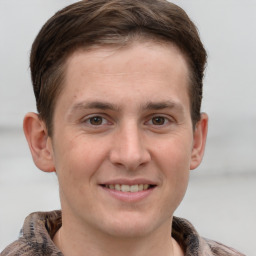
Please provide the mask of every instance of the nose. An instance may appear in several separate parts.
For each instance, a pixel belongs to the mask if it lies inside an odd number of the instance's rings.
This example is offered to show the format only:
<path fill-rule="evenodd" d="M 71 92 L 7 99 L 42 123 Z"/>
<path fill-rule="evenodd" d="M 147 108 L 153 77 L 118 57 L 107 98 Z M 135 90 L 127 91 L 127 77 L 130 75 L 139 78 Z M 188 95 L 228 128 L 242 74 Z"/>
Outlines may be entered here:
<path fill-rule="evenodd" d="M 115 165 L 122 166 L 128 170 L 135 170 L 139 167 L 145 165 L 150 161 L 151 157 L 149 150 L 147 148 L 145 139 L 143 135 L 143 131 L 139 128 L 137 124 L 127 124 L 119 128 L 114 137 L 113 143 L 111 147 L 110 156 L 110 161 Z"/>

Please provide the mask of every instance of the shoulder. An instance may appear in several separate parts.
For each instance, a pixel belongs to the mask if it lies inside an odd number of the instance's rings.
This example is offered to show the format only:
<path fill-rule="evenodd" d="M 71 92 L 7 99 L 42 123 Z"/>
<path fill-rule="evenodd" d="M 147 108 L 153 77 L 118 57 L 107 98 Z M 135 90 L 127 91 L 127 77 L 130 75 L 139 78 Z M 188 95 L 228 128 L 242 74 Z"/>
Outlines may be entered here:
<path fill-rule="evenodd" d="M 234 249 L 212 240 L 207 239 L 200 236 L 192 224 L 188 221 L 186 219 L 174 217 L 172 227 L 172 237 L 176 240 L 186 253 L 185 255 L 188 256 L 200 255 L 201 256 L 246 256 L 239 252 Z"/>
<path fill-rule="evenodd" d="M 39 212 L 30 214 L 25 220 L 20 235 L 19 239 L 8 246 L 4 250 L 0 255 L 3 256 L 26 256 L 45 255 L 64 256 L 58 249 L 53 242 L 52 238 L 61 225 L 61 211 L 54 211 L 52 212 Z"/>
<path fill-rule="evenodd" d="M 202 239 L 207 245 L 210 249 L 212 253 L 212 255 L 217 256 L 245 256 L 245 254 L 243 254 L 234 249 L 223 244 L 209 239 L 203 238 Z"/>
<path fill-rule="evenodd" d="M 30 246 L 29 246 L 21 239 L 19 239 L 11 244 L 5 248 L 3 252 L 1 252 L 0 256 L 18 256 L 22 255 L 26 256 L 33 255 L 33 251 L 32 251 Z"/>
<path fill-rule="evenodd" d="M 20 238 L 20 239 L 14 242 L 5 248 L 0 254 L 0 256 L 30 256 L 43 255 L 62 256 L 64 255 L 60 252 L 57 252 L 48 246 L 47 245 L 43 247 L 41 245 L 37 246 L 36 246 L 32 243 L 31 245 L 29 242 L 22 238 Z"/>

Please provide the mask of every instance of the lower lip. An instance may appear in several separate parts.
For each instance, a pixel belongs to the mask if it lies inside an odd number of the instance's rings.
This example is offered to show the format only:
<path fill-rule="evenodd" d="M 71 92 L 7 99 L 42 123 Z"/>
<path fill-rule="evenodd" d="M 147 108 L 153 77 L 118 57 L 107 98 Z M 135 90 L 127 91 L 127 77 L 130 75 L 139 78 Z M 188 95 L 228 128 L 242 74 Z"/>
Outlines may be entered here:
<path fill-rule="evenodd" d="M 126 202 L 135 202 L 140 201 L 146 198 L 152 193 L 155 188 L 156 187 L 153 187 L 149 189 L 141 191 L 135 192 L 124 192 L 112 189 L 111 189 L 104 187 L 101 186 L 102 189 L 108 193 L 113 197 L 121 201 Z"/>

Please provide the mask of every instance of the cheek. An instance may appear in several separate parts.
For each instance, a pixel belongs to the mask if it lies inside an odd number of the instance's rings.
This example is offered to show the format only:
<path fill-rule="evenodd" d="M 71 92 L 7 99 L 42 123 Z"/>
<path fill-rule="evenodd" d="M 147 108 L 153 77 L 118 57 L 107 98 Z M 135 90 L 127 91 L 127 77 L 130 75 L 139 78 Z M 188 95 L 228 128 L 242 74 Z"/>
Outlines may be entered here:
<path fill-rule="evenodd" d="M 169 153 L 161 156 L 164 158 L 162 162 L 165 165 L 161 167 L 164 173 L 164 178 L 168 184 L 171 190 L 175 190 L 175 194 L 176 193 L 180 191 L 182 194 L 186 189 L 188 181 L 189 176 L 190 158 L 190 153 L 184 147 L 184 150 L 178 149 L 168 150 Z"/>
<path fill-rule="evenodd" d="M 92 164 L 96 162 L 96 156 L 91 149 L 84 144 L 81 139 L 79 144 L 77 140 L 72 140 L 68 141 L 65 141 L 65 143 L 59 144 L 58 150 L 58 154 L 56 157 L 56 170 L 58 178 L 60 194 L 62 204 L 62 208 L 69 204 L 69 207 L 75 207 L 76 203 L 83 204 L 85 200 L 86 202 L 85 198 L 90 195 L 85 195 L 85 191 L 89 190 L 93 179 L 96 167 L 98 166 Z"/>
<path fill-rule="evenodd" d="M 177 140 L 167 141 L 163 146 L 163 143 L 158 147 L 157 156 L 155 156 L 157 163 L 158 167 L 162 172 L 163 177 L 163 181 L 166 191 L 167 199 L 166 197 L 167 203 L 171 201 L 176 208 L 184 196 L 187 188 L 189 178 L 190 168 L 191 153 L 190 148 L 190 143 L 184 143 L 189 140 L 181 140 L 175 139 Z"/>
<path fill-rule="evenodd" d="M 189 171 L 190 167 L 191 156 L 192 150 L 191 151 L 192 145 L 192 139 L 190 138 L 186 138 L 186 136 L 182 137 L 183 136 L 176 136 L 170 139 L 166 138 L 164 142 L 162 140 L 155 148 L 155 156 L 156 160 L 161 167 L 169 173 L 171 173 L 176 176 L 178 177 L 178 176 L 186 171 Z"/>
<path fill-rule="evenodd" d="M 56 158 L 56 170 L 58 174 L 60 182 L 64 181 L 69 184 L 73 183 L 78 188 L 79 184 L 82 184 L 82 186 L 87 186 L 89 182 L 93 181 L 94 175 L 104 160 L 105 159 L 106 151 L 103 146 L 99 143 L 93 142 L 92 143 L 90 139 L 86 139 L 81 136 L 76 137 L 68 140 L 58 145 L 58 154 Z"/>
<path fill-rule="evenodd" d="M 166 195 L 164 204 L 169 209 L 165 212 L 169 212 L 173 213 L 178 207 L 184 197 L 187 189 L 189 178 L 189 165 L 190 161 L 188 161 L 188 155 L 183 152 L 181 154 L 176 150 L 165 156 L 165 164 L 163 172 L 163 181 L 165 193 L 162 193 Z"/>

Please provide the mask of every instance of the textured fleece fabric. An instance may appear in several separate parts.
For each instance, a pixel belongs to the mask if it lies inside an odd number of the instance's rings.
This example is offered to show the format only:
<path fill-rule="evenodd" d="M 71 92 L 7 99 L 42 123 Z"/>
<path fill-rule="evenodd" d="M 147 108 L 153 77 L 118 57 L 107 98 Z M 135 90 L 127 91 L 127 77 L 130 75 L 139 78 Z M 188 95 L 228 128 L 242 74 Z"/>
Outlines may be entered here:
<path fill-rule="evenodd" d="M 25 220 L 19 239 L 8 246 L 1 254 L 1 256 L 48 256 L 63 256 L 62 252 L 56 247 L 52 240 L 52 239 L 57 231 L 61 226 L 61 211 L 53 211 L 51 212 L 39 212 L 30 214 Z M 172 236 L 180 245 L 183 249 L 185 256 L 246 256 L 231 248 L 217 242 L 200 237 L 199 235 L 191 223 L 184 219 L 174 217 L 173 219 Z"/>

